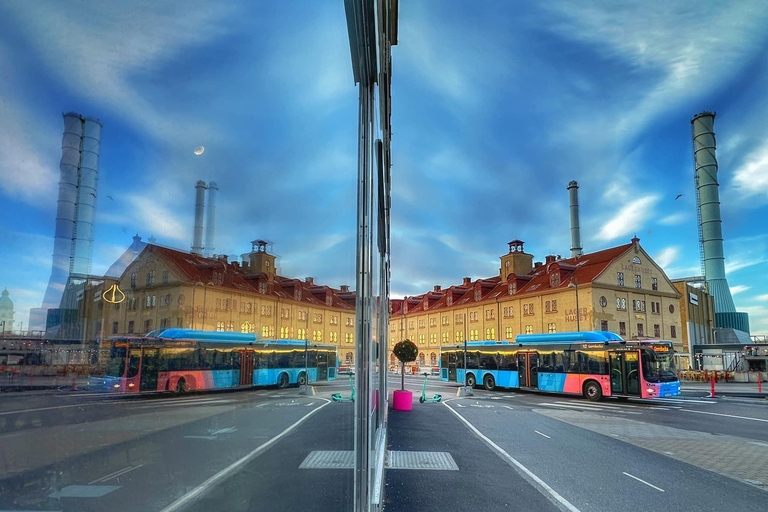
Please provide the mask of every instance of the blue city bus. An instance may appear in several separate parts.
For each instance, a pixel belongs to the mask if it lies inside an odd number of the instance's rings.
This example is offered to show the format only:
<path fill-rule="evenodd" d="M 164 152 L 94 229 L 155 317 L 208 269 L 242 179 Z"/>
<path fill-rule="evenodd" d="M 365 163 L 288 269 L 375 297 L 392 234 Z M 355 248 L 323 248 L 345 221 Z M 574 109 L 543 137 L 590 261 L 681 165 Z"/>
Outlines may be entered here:
<path fill-rule="evenodd" d="M 671 342 L 662 340 L 626 341 L 614 333 L 603 331 L 587 331 L 572 333 L 517 335 L 514 343 L 503 341 L 482 341 L 466 343 L 466 370 L 464 366 L 465 344 L 460 344 L 441 347 L 440 364 L 441 380 L 475 386 L 481 385 L 490 391 L 497 387 L 582 395 L 591 400 L 600 400 L 603 396 L 654 398 L 680 395 L 680 386 L 674 363 L 674 352 Z"/>
<path fill-rule="evenodd" d="M 219 332 L 183 329 L 168 329 L 151 332 L 143 337 L 114 337 L 109 340 L 109 350 L 105 378 L 89 378 L 90 387 L 112 392 L 174 391 L 181 394 L 187 391 L 232 388 L 248 388 L 258 386 L 276 386 L 282 388 L 292 385 L 302 385 L 311 381 L 335 380 L 338 372 L 337 347 L 296 340 L 264 340 L 252 333 Z"/>

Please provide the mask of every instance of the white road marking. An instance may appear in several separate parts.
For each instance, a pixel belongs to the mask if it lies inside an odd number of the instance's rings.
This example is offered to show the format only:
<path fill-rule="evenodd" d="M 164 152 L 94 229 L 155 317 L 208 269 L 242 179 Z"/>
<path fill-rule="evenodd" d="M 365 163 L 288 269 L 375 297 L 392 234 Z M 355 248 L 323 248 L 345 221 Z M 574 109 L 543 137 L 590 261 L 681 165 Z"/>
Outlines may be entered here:
<path fill-rule="evenodd" d="M 35 412 L 40 411 L 62 409 L 62 408 L 83 407 L 95 405 L 103 405 L 117 403 L 121 403 L 117 401 L 106 401 L 104 402 L 97 402 L 80 404 L 76 404 L 56 406 L 38 408 L 18 410 L 0 412 L 0 416 L 21 413 Z"/>
<path fill-rule="evenodd" d="M 260 404 L 256 406 L 256 408 L 260 408 L 265 406 L 268 404 L 264 403 L 262 404 Z"/>
<path fill-rule="evenodd" d="M 665 492 L 665 490 L 647 482 L 637 477 L 625 472 L 622 472 L 623 474 L 640 482 L 661 492 Z"/>
<path fill-rule="evenodd" d="M 764 422 L 768 423 L 768 419 L 764 419 L 748 417 L 718 413 L 709 412 L 694 410 L 680 409 L 680 411 L 687 412 L 703 414 L 713 415 L 732 418 Z"/>
<path fill-rule="evenodd" d="M 623 414 L 641 415 L 643 413 L 637 412 L 628 411 L 620 410 L 615 410 L 611 411 L 610 409 L 604 408 L 586 407 L 588 406 L 566 404 L 552 403 L 540 403 L 539 405 L 562 408 L 568 408 L 582 411 L 601 412 L 615 412 Z"/>
<path fill-rule="evenodd" d="M 483 434 L 459 413 L 446 404 L 444 404 L 447 408 L 469 427 L 471 431 L 497 452 L 506 461 L 534 483 L 542 494 L 546 493 L 564 507 L 571 512 L 581 512 L 577 508 L 558 493 L 551 487 L 494 442 Z"/>
<path fill-rule="evenodd" d="M 207 436 L 203 435 L 198 436 L 192 435 L 188 435 L 190 436 L 184 436 L 185 439 L 198 439 L 213 440 L 217 439 L 216 436 L 210 435 Z"/>
<path fill-rule="evenodd" d="M 501 406 L 510 410 L 514 410 L 513 407 L 505 405 L 503 406 Z"/>
<path fill-rule="evenodd" d="M 534 430 L 534 432 L 548 439 L 551 439 L 551 437 L 537 430 Z"/>
<path fill-rule="evenodd" d="M 465 408 L 466 406 L 460 404 L 456 404 L 456 406 L 461 408 Z"/>
<path fill-rule="evenodd" d="M 233 433 L 237 431 L 237 427 L 227 427 L 229 428 L 225 428 L 212 432 L 211 435 L 216 435 L 224 433 Z"/>
<path fill-rule="evenodd" d="M 275 444 L 282 438 L 293 431 L 311 416 L 319 411 L 332 401 L 320 397 L 320 399 L 327 402 L 309 412 L 282 432 L 261 445 L 237 461 L 223 469 L 163 509 L 161 512 L 174 512 L 179 510 L 186 506 L 193 501 L 203 496 L 209 492 L 217 485 Z"/>
<path fill-rule="evenodd" d="M 695 403 L 702 404 L 715 404 L 719 402 L 712 400 L 689 399 L 681 398 L 660 398 L 658 399 L 654 399 L 648 400 L 652 403 L 668 403 L 666 402 L 689 404 Z"/>
<path fill-rule="evenodd" d="M 103 482 L 123 475 L 129 472 L 139 468 L 145 464 L 141 464 L 137 466 L 129 466 L 105 476 L 88 483 L 88 485 L 92 485 L 96 483 Z"/>
<path fill-rule="evenodd" d="M 768 447 L 768 443 L 760 442 L 749 442 L 748 444 L 756 445 L 759 446 Z"/>

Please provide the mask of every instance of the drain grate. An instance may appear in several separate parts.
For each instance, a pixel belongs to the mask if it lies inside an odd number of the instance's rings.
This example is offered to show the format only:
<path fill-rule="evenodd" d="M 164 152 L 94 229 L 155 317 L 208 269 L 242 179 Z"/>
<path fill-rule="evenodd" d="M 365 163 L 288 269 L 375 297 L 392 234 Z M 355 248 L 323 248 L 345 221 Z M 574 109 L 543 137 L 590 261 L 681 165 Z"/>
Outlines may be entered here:
<path fill-rule="evenodd" d="M 392 469 L 429 470 L 457 470 L 459 469 L 449 452 L 430 452 L 408 451 L 388 451 L 387 468 Z"/>
<path fill-rule="evenodd" d="M 301 469 L 353 469 L 354 465 L 354 451 L 312 451 L 304 460 L 299 467 Z"/>
<path fill-rule="evenodd" d="M 387 451 L 386 468 L 391 469 L 422 470 L 460 470 L 449 452 L 394 451 Z M 354 469 L 354 451 L 311 451 L 298 468 L 302 469 Z"/>

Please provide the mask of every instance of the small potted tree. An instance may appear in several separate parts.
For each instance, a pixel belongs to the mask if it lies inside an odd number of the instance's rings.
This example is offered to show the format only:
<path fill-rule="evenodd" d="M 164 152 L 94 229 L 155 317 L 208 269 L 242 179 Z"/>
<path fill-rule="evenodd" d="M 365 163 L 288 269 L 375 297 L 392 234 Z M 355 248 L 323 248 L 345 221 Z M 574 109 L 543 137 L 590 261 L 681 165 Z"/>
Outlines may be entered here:
<path fill-rule="evenodd" d="M 393 399 L 393 409 L 405 411 L 412 409 L 412 392 L 405 390 L 404 383 L 405 363 L 415 361 L 418 354 L 418 347 L 411 341 L 407 339 L 396 344 L 393 349 L 393 353 L 401 363 L 401 390 L 394 390 Z"/>

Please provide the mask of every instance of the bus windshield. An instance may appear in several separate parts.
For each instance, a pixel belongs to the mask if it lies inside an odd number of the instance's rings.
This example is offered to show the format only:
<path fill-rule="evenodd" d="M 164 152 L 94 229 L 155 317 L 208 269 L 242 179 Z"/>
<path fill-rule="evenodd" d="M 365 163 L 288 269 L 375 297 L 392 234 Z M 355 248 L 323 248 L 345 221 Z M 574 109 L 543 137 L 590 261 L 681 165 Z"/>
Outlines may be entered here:
<path fill-rule="evenodd" d="M 643 374 L 646 381 L 651 382 L 673 382 L 678 380 L 673 356 L 673 352 L 661 353 L 657 353 L 652 350 L 643 350 L 642 354 Z"/>
<path fill-rule="evenodd" d="M 111 349 L 109 360 L 108 360 L 106 368 L 106 375 L 113 377 L 120 377 L 124 376 L 125 368 L 125 359 L 127 350 L 126 347 L 115 347 Z"/>

